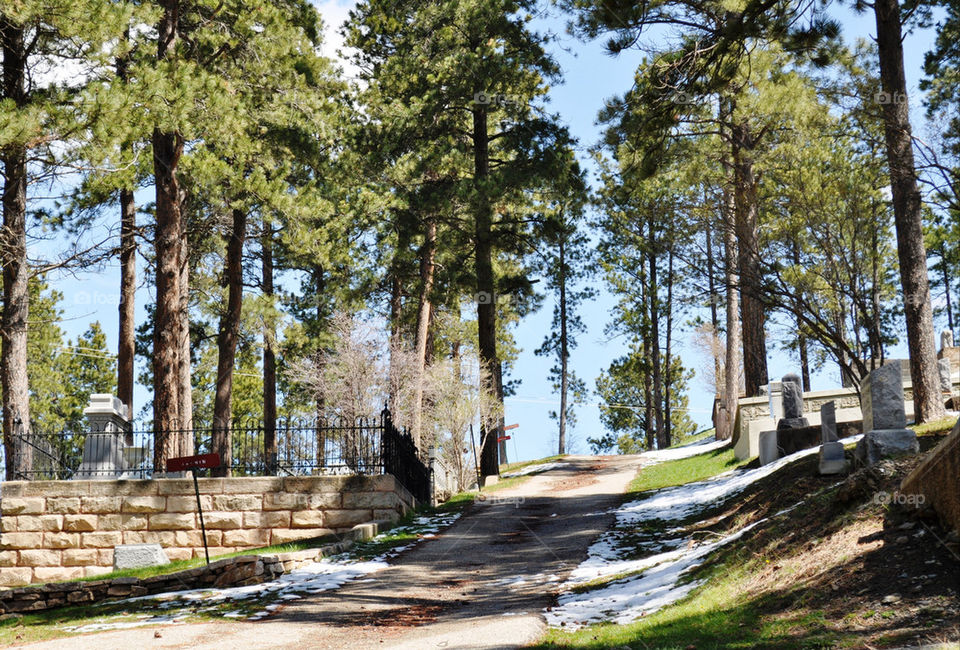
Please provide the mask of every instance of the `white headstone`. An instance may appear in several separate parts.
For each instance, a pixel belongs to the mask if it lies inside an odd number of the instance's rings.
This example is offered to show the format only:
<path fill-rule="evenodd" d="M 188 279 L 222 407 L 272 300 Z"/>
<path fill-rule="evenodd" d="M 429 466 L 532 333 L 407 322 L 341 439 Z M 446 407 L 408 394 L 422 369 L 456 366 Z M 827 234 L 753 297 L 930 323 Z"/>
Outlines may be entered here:
<path fill-rule="evenodd" d="M 114 570 L 133 569 L 169 564 L 169 560 L 160 544 L 134 544 L 132 545 L 122 545 L 114 547 Z"/>

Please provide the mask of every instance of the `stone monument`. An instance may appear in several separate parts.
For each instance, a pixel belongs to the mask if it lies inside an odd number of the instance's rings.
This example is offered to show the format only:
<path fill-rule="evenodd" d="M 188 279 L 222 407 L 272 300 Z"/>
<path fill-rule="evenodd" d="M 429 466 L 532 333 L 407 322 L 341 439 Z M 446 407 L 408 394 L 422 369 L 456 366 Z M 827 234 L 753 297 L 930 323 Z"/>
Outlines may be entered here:
<path fill-rule="evenodd" d="M 949 395 L 952 393 L 951 362 L 949 358 L 943 358 L 938 360 L 938 366 L 940 385 L 942 393 Z"/>
<path fill-rule="evenodd" d="M 132 447 L 132 436 L 129 431 L 129 423 L 126 417 L 128 409 L 119 399 L 109 394 L 93 394 L 84 413 L 88 421 L 88 432 L 84 439 L 83 452 L 81 464 L 72 478 L 79 480 L 99 479 L 103 480 L 122 478 L 129 467 L 136 466 L 136 451 L 142 451 Z"/>
<path fill-rule="evenodd" d="M 953 332 L 949 330 L 943 330 L 941 333 L 941 349 L 944 349 L 953 347 Z"/>
<path fill-rule="evenodd" d="M 782 399 L 783 417 L 777 422 L 777 431 L 786 431 L 803 428 L 810 426 L 809 422 L 803 415 L 803 396 L 800 377 L 795 374 L 787 374 L 782 379 Z"/>
<path fill-rule="evenodd" d="M 780 458 L 780 450 L 778 444 L 778 431 L 773 430 L 769 431 L 762 431 L 759 435 L 759 461 L 761 466 L 766 465 Z"/>
<path fill-rule="evenodd" d="M 114 548 L 114 570 L 135 569 L 169 564 L 169 559 L 160 544 L 132 544 L 128 545 L 119 545 Z"/>
<path fill-rule="evenodd" d="M 826 475 L 843 473 L 846 468 L 846 464 L 843 444 L 838 441 L 836 418 L 836 406 L 835 401 L 829 401 L 821 406 L 821 445 L 819 453 L 819 473 Z"/>
<path fill-rule="evenodd" d="M 884 458 L 898 455 L 919 453 L 919 446 L 915 432 L 906 428 L 906 420 L 904 406 L 904 395 L 900 363 L 886 364 L 870 373 L 861 385 L 861 403 L 864 435 L 856 447 L 855 458 L 869 467 Z"/>

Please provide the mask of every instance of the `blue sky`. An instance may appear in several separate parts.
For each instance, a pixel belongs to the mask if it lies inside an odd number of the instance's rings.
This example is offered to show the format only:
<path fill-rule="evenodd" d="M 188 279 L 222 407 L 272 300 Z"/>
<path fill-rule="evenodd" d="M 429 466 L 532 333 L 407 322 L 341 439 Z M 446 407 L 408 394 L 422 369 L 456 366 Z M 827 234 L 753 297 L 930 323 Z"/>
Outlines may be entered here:
<path fill-rule="evenodd" d="M 564 82 L 550 90 L 550 106 L 578 139 L 583 149 L 597 141 L 600 131 L 594 120 L 605 99 L 629 89 L 640 54 L 632 51 L 614 59 L 605 54 L 600 42 L 583 43 L 563 34 L 563 20 L 555 17 L 542 20 L 540 24 L 560 35 L 552 50 L 563 70 Z M 556 423 L 548 418 L 547 411 L 557 408 L 557 400 L 546 378 L 552 361 L 533 355 L 549 328 L 553 303 L 547 299 L 540 311 L 524 320 L 515 331 L 522 352 L 512 376 L 523 380 L 515 396 L 506 402 L 506 422 L 519 424 L 507 446 L 510 460 L 538 458 L 555 452 Z M 117 345 L 117 295 L 120 271 L 116 263 L 99 270 L 51 279 L 54 286 L 64 294 L 65 329 L 71 337 L 84 330 L 90 321 L 100 320 L 106 332 L 110 349 L 115 353 Z M 572 368 L 592 388 L 599 373 L 625 351 L 622 342 L 605 340 L 603 330 L 614 302 L 598 278 L 599 298 L 583 307 L 583 318 L 589 330 L 579 338 L 580 345 L 572 357 Z M 922 59 L 933 38 L 928 32 L 910 35 L 905 43 L 908 83 L 911 89 L 911 110 L 915 125 L 922 112 L 917 86 L 922 73 Z M 570 435 L 575 451 L 588 452 L 587 437 L 602 434 L 598 408 L 594 405 L 579 408 L 578 423 Z M 834 8 L 834 15 L 842 23 L 847 41 L 874 35 L 873 14 L 856 15 L 846 7 Z M 713 396 L 701 379 L 695 376 L 690 385 L 690 416 L 702 427 L 710 426 L 710 412 Z M 332 28 L 342 23 L 352 3 L 331 0 L 315 2 L 329 24 L 327 53 L 332 55 L 341 42 Z M 689 330 L 675 333 L 685 365 L 697 369 L 705 362 L 691 347 Z M 794 371 L 798 365 L 775 351 L 771 341 L 769 356 L 770 374 L 775 377 Z M 839 373 L 830 366 L 813 378 L 813 389 L 829 388 L 838 382 Z M 138 316 L 142 321 L 147 297 L 143 289 L 138 296 Z M 138 387 L 136 411 L 148 397 L 147 389 Z M 140 203 L 152 201 L 151 190 L 140 195 Z M 893 356 L 905 356 L 905 348 L 893 350 Z"/>

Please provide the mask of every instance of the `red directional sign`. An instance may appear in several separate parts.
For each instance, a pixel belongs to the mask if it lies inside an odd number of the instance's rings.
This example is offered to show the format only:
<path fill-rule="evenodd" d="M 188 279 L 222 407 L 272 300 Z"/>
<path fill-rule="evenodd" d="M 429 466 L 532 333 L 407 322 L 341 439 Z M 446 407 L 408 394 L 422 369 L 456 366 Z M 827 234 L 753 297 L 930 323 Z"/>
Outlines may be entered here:
<path fill-rule="evenodd" d="M 503 436 L 498 438 L 498 442 L 503 442 L 507 440 L 511 439 L 511 436 Z"/>
<path fill-rule="evenodd" d="M 194 469 L 206 469 L 219 467 L 221 464 L 220 454 L 214 453 L 207 454 L 174 458 L 168 459 L 166 468 L 168 472 L 176 472 Z"/>

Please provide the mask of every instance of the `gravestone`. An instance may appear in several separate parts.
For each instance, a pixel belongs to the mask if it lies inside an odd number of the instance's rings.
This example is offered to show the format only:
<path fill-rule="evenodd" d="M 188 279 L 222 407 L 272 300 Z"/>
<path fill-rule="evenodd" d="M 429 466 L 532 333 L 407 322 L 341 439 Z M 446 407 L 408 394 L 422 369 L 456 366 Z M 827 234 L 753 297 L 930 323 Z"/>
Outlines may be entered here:
<path fill-rule="evenodd" d="M 119 545 L 114 548 L 114 570 L 133 569 L 169 564 L 169 560 L 160 544 L 132 544 L 130 545 Z"/>
<path fill-rule="evenodd" d="M 940 386 L 942 392 L 948 394 L 952 393 L 951 367 L 951 363 L 949 358 L 938 359 L 938 367 Z"/>
<path fill-rule="evenodd" d="M 783 417 L 777 422 L 777 431 L 785 431 L 809 427 L 809 422 L 803 415 L 803 396 L 800 377 L 794 374 L 788 374 L 782 378 L 782 399 Z"/>
<path fill-rule="evenodd" d="M 93 394 L 90 398 L 90 402 L 84 413 L 88 421 L 88 432 L 85 437 L 81 464 L 71 478 L 78 480 L 100 479 L 104 480 L 120 478 L 128 466 L 125 457 L 125 450 L 130 442 L 129 426 L 126 417 L 128 409 L 119 399 L 109 394 Z"/>
<path fill-rule="evenodd" d="M 822 444 L 838 441 L 836 417 L 836 405 L 835 401 L 831 400 L 822 405 L 820 410 L 821 414 L 821 422 Z"/>
<path fill-rule="evenodd" d="M 122 474 L 125 468 L 123 451 L 124 447 L 123 436 L 115 433 L 87 433 L 84 439 L 83 453 L 81 465 L 71 478 L 77 480 L 116 479 Z"/>
<path fill-rule="evenodd" d="M 953 332 L 949 330 L 945 330 L 941 332 L 941 349 L 953 347 Z"/>
<path fill-rule="evenodd" d="M 861 386 L 861 401 L 864 436 L 857 445 L 855 452 L 855 459 L 869 467 L 884 458 L 906 454 L 915 454 L 920 451 L 915 432 L 906 428 L 906 420 L 904 408 L 904 396 L 900 363 L 885 364 L 885 365 L 869 374 Z"/>
<path fill-rule="evenodd" d="M 768 403 L 770 412 L 770 417 L 775 421 L 779 420 L 783 415 L 783 407 L 782 384 L 780 381 L 769 382 L 767 386 Z"/>
<path fill-rule="evenodd" d="M 759 461 L 761 466 L 766 465 L 776 460 L 780 457 L 780 453 L 778 445 L 778 432 L 774 430 L 769 431 L 764 431 L 759 434 Z"/>
<path fill-rule="evenodd" d="M 819 452 L 819 472 L 823 475 L 827 475 L 843 473 L 846 468 L 844 445 L 838 441 L 836 418 L 836 405 L 834 401 L 829 401 L 821 406 L 821 444 Z"/>

